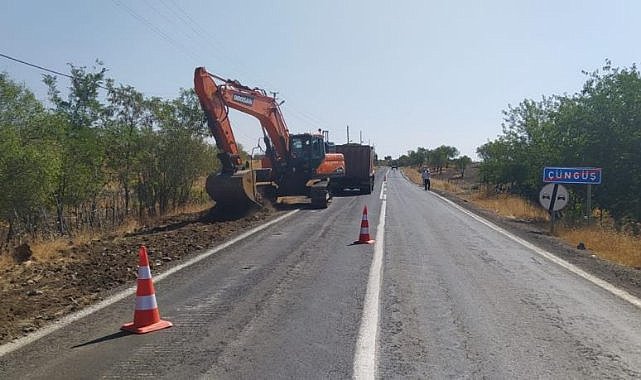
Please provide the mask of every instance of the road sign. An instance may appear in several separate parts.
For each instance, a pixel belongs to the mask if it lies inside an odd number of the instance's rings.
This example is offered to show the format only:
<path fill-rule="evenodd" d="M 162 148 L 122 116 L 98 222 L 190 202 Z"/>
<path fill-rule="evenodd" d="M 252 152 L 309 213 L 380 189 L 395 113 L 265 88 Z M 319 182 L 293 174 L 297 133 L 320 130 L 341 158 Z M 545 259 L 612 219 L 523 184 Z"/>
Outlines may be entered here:
<path fill-rule="evenodd" d="M 577 168 L 561 167 L 545 167 L 543 173 L 543 182 L 548 183 L 584 184 L 601 184 L 601 176 L 602 168 L 593 168 L 581 167 Z"/>
<path fill-rule="evenodd" d="M 563 208 L 567 205 L 569 196 L 567 189 L 561 185 L 551 183 L 544 186 L 541 190 L 539 196 L 539 202 L 546 210 L 550 211 L 557 211 Z"/>

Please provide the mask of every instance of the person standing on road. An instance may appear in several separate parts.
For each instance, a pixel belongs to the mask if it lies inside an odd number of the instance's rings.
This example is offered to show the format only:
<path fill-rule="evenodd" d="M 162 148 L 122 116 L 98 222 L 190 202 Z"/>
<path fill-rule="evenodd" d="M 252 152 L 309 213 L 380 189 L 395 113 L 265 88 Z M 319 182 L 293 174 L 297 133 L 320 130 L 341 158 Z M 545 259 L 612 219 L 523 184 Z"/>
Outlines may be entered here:
<path fill-rule="evenodd" d="M 423 181 L 424 189 L 427 191 L 431 189 L 430 173 L 429 169 L 426 167 L 424 168 L 423 169 L 421 174 Z"/>

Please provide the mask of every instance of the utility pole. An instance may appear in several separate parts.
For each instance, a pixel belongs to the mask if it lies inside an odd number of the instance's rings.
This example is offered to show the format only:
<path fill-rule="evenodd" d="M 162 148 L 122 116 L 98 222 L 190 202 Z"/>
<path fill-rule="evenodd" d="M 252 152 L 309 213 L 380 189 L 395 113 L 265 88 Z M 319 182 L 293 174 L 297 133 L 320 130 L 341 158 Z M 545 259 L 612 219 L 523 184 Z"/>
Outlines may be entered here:
<path fill-rule="evenodd" d="M 351 143 L 350 142 L 349 133 L 349 125 L 347 125 L 347 144 Z"/>
<path fill-rule="evenodd" d="M 359 131 L 359 140 L 361 145 L 363 144 L 362 133 L 362 131 Z"/>

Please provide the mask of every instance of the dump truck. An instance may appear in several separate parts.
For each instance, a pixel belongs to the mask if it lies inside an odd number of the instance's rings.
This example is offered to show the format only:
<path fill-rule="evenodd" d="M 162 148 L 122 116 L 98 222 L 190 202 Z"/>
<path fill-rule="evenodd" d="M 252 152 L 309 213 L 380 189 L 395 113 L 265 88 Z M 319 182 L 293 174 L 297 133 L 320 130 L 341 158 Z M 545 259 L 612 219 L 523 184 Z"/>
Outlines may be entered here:
<path fill-rule="evenodd" d="M 357 189 L 364 194 L 370 194 L 374 187 L 375 176 L 374 157 L 375 155 L 373 146 L 354 143 L 349 143 L 335 146 L 335 152 L 343 154 L 345 161 L 345 175 L 338 178 L 334 178 L 331 184 L 332 192 L 337 193 L 341 192 L 347 189 Z"/>

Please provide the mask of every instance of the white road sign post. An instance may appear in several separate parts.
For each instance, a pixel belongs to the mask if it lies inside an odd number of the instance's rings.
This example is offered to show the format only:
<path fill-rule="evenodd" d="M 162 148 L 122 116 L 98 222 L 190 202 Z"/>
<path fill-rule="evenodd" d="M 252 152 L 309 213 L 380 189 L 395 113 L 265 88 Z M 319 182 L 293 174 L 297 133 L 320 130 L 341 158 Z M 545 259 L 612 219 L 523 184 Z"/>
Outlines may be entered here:
<path fill-rule="evenodd" d="M 549 183 L 542 188 L 539 195 L 539 203 L 550 213 L 551 227 L 551 233 L 554 233 L 555 213 L 556 211 L 560 210 L 566 206 L 568 202 L 569 194 L 565 187 L 556 183 Z"/>

